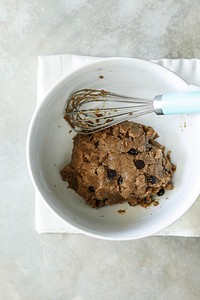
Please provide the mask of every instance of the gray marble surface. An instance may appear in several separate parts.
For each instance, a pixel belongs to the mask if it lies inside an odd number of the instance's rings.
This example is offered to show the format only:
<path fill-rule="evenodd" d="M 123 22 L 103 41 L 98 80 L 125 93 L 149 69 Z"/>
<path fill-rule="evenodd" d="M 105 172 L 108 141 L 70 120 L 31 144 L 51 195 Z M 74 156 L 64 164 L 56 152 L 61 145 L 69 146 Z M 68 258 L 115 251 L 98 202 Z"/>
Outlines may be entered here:
<path fill-rule="evenodd" d="M 25 157 L 25 141 L 29 122 L 35 107 L 36 97 L 37 55 L 72 53 L 103 56 L 127 56 L 147 59 L 168 58 L 200 58 L 200 0 L 176 0 L 156 1 L 136 0 L 80 0 L 56 1 L 52 0 L 36 1 L 0 0 L 0 144 L 0 299 L 58 300 L 121 299 L 127 300 L 132 299 L 176 299 L 191 300 L 200 298 L 200 242 L 198 238 L 152 237 L 136 241 L 120 242 L 113 242 L 98 240 L 81 235 L 59 234 L 37 235 L 34 225 L 34 191 L 27 172 Z"/>

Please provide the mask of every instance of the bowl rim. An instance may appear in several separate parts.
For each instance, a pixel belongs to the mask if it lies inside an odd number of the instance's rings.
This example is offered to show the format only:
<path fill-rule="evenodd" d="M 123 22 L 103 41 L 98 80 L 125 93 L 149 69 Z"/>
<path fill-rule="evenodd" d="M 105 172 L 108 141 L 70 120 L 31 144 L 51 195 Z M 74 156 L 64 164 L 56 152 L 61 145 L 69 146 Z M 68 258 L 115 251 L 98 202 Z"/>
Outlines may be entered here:
<path fill-rule="evenodd" d="M 170 76 L 184 89 L 188 88 L 188 84 L 180 77 L 172 71 L 154 62 L 149 61 L 135 58 L 115 57 L 105 58 L 94 62 L 89 63 L 84 66 L 79 68 L 63 77 L 50 88 L 44 97 L 42 102 L 38 105 L 37 105 L 32 117 L 30 123 L 28 130 L 26 142 L 26 157 L 27 165 L 30 177 L 33 185 L 35 189 L 41 196 L 45 203 L 55 216 L 59 218 L 63 222 L 67 224 L 79 232 L 87 235 L 93 237 L 106 240 L 132 240 L 147 237 L 156 234 L 176 221 L 189 209 L 196 200 L 199 195 L 200 191 L 200 187 L 195 189 L 197 190 L 193 194 L 192 201 L 188 201 L 187 206 L 184 206 L 184 210 L 180 210 L 176 215 L 176 220 L 170 220 L 166 223 L 161 226 L 155 226 L 151 227 L 151 230 L 146 230 L 145 233 L 127 237 L 122 237 L 108 236 L 90 231 L 82 228 L 79 224 L 75 225 L 63 218 L 56 209 L 52 207 L 47 198 L 43 190 L 40 189 L 37 183 L 37 179 L 33 171 L 33 163 L 31 155 L 31 144 L 32 138 L 40 111 L 45 107 L 51 96 L 58 89 L 64 84 L 66 80 L 77 76 L 80 72 L 88 69 L 97 67 L 98 69 L 100 63 L 115 62 L 126 62 L 130 61 L 132 63 L 134 62 L 151 67 L 158 71 L 165 72 L 169 76 Z"/>

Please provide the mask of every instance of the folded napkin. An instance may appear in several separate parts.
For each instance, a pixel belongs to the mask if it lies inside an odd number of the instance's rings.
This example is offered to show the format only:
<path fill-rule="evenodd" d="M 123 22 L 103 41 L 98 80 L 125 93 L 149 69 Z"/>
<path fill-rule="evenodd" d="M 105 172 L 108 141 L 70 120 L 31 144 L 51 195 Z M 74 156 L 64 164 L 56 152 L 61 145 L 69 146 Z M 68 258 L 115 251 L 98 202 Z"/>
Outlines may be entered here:
<path fill-rule="evenodd" d="M 63 55 L 43 56 L 38 58 L 38 70 L 37 93 L 37 104 L 41 103 L 45 95 L 50 88 L 64 76 L 77 69 L 92 62 L 100 60 L 101 58 L 67 54 Z M 66 224 L 51 210 L 49 208 L 37 192 L 36 191 L 35 206 L 35 212 L 36 230 L 40 233 L 79 233 L 79 231 Z M 184 214 L 180 219 L 157 234 L 155 235 L 166 236 L 164 235 L 195 237 L 200 236 L 200 196 L 187 213 Z M 200 60 L 196 59 L 162 59 L 153 61 L 171 70 L 185 80 L 188 84 L 200 86 Z"/>

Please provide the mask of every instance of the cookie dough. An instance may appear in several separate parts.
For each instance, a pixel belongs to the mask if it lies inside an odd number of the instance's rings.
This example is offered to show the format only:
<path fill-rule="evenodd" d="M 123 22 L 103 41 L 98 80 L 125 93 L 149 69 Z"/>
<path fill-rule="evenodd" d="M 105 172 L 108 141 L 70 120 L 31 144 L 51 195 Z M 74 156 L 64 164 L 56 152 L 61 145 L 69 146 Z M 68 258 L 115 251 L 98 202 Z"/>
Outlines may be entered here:
<path fill-rule="evenodd" d="M 139 204 L 144 206 L 154 202 L 154 195 L 163 195 L 166 189 L 174 189 L 171 180 L 176 167 L 171 162 L 169 153 L 165 154 L 165 147 L 154 140 L 159 136 L 152 127 L 142 125 L 137 123 L 126 121 L 122 123 L 96 133 L 88 135 L 77 134 L 74 139 L 74 145 L 72 155 L 71 162 L 61 170 L 61 175 L 63 180 L 68 182 L 70 188 L 74 190 L 82 197 L 86 200 L 86 203 L 94 208 L 120 203 L 127 202 L 132 206 Z"/>

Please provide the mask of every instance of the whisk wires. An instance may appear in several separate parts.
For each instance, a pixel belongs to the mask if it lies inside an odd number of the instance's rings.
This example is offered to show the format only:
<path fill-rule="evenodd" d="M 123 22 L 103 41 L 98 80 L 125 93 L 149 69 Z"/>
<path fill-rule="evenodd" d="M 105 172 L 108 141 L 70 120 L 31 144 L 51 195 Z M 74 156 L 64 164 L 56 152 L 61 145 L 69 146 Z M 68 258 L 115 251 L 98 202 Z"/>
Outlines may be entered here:
<path fill-rule="evenodd" d="M 126 120 L 147 114 L 148 114 L 154 111 L 153 106 L 153 100 L 126 96 L 120 95 L 106 91 L 102 90 L 87 89 L 83 89 L 78 91 L 71 95 L 67 102 L 65 109 L 65 113 L 64 117 L 74 130 L 78 132 L 86 134 L 96 132 L 114 125 Z"/>

